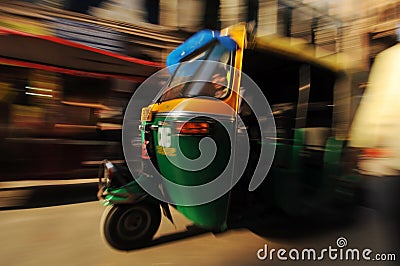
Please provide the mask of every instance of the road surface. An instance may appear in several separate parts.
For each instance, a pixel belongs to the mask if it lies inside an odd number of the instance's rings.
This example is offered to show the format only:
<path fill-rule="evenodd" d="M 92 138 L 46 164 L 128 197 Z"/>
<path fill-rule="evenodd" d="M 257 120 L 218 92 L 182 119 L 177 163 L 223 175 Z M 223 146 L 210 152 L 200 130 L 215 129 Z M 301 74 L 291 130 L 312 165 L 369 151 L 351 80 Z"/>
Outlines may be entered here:
<path fill-rule="evenodd" d="M 360 207 L 356 221 L 349 223 L 325 223 L 301 222 L 275 214 L 262 213 L 234 223 L 227 232 L 216 235 L 193 228 L 190 222 L 174 210 L 175 227 L 164 217 L 152 246 L 143 249 L 127 252 L 115 251 L 100 238 L 99 223 L 104 207 L 90 193 L 95 189 L 94 184 L 80 184 L 71 187 L 71 185 L 24 189 L 0 190 L 0 203 L 4 204 L 0 212 L 0 234 L 2 241 L 0 252 L 0 265 L 69 265 L 101 266 L 122 265 L 247 265 L 320 265 L 322 261 L 283 261 L 276 257 L 260 260 L 256 253 L 267 245 L 268 251 L 272 249 L 284 249 L 288 252 L 292 249 L 312 248 L 319 251 L 330 246 L 337 248 L 337 240 L 341 237 L 347 241 L 347 247 L 362 249 L 369 248 L 376 252 L 389 253 L 381 226 L 377 220 L 374 211 Z M 365 265 L 364 261 L 333 260 L 325 256 L 323 261 L 324 265 Z M 68 200 L 69 196 L 77 196 L 76 192 L 89 194 L 77 200 Z M 366 265 L 387 265 L 385 262 L 370 261 Z M 27 204 L 28 194 L 35 204 Z M 265 251 L 261 250 L 258 255 L 265 256 Z"/>

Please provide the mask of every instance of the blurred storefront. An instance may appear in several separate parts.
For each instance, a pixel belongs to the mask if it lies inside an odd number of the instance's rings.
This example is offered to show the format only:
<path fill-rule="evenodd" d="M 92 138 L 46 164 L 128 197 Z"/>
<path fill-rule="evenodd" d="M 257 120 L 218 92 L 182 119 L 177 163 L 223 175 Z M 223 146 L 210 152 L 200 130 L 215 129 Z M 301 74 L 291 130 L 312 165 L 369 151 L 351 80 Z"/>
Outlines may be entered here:
<path fill-rule="evenodd" d="M 62 8 L 92 15 L 99 18 L 130 23 L 137 25 L 157 24 L 168 29 L 177 29 L 189 32 L 195 32 L 202 28 L 211 28 L 216 29 L 223 28 L 236 23 L 254 21 L 257 29 L 257 35 L 277 34 L 293 38 L 297 42 L 311 43 L 317 46 L 317 56 L 325 56 L 339 52 L 351 55 L 351 60 L 357 68 L 368 70 L 376 54 L 396 42 L 395 28 L 400 21 L 399 0 L 384 0 L 380 1 L 366 0 L 236 0 L 126 0 L 119 1 L 113 0 L 94 0 L 88 1 L 66 0 L 61 1 L 47 0 L 25 0 L 25 2 L 34 2 L 41 5 L 62 9 Z"/>
<path fill-rule="evenodd" d="M 376 55 L 380 52 L 395 44 L 400 36 L 396 36 L 396 31 L 398 27 L 400 27 L 400 1 L 381 1 L 379 6 L 376 7 L 376 11 L 371 19 L 371 26 L 368 34 L 369 40 L 369 62 L 372 63 Z"/>
<path fill-rule="evenodd" d="M 0 172 L 1 180 L 83 178 L 97 176 L 97 168 L 103 158 L 122 161 L 121 128 L 124 109 L 132 94 L 142 81 L 162 67 L 165 55 L 185 39 L 186 35 L 171 28 L 128 25 L 122 22 L 97 18 L 90 15 L 67 11 L 56 5 L 46 5 L 47 1 L 41 1 L 41 5 L 33 4 L 28 1 L 5 1 L 0 4 Z"/>
<path fill-rule="evenodd" d="M 203 28 L 219 29 L 241 22 L 252 22 L 257 35 L 278 35 L 288 37 L 291 43 L 299 45 L 310 44 L 314 46 L 315 56 L 322 57 L 346 55 L 352 66 L 360 74 L 354 79 L 355 95 L 361 95 L 370 66 L 377 54 L 397 42 L 396 29 L 400 22 L 400 0 L 386 0 L 377 2 L 372 0 L 194 0 L 97 0 L 89 1 L 67 0 L 23 0 L 17 1 L 1 1 L 0 9 L 0 147 L 4 152 L 1 158 L 9 167 L 0 167 L 7 172 L 16 169 L 20 169 L 19 176 L 25 176 L 27 169 L 37 167 L 36 174 L 43 176 L 43 171 L 49 169 L 58 175 L 61 168 L 51 169 L 35 162 L 52 157 L 52 165 L 66 166 L 73 170 L 79 168 L 83 162 L 94 164 L 103 157 L 106 150 L 116 158 L 122 158 L 119 139 L 109 133 L 120 129 L 124 107 L 136 87 L 148 76 L 164 66 L 166 55 L 193 33 Z M 55 153 L 76 154 L 79 140 L 86 153 L 80 152 L 83 157 L 76 158 L 74 165 L 65 162 Z M 19 161 L 32 161 L 26 168 L 14 167 Z M 42 153 L 35 155 L 23 152 L 27 146 Z M 64 138 L 66 145 L 58 145 L 57 151 L 53 143 L 61 143 L 55 138 Z M 47 141 L 43 149 L 37 149 L 36 143 L 41 145 Z M 17 142 L 21 145 L 16 148 L 12 146 Z"/>

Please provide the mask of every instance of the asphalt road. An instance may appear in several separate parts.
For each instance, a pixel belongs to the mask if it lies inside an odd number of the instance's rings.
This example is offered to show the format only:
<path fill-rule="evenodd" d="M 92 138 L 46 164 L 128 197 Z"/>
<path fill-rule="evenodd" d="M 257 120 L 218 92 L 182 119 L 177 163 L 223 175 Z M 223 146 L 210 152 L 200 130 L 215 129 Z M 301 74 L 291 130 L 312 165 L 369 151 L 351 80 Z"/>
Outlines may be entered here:
<path fill-rule="evenodd" d="M 194 228 L 188 220 L 174 210 L 175 226 L 163 218 L 161 226 L 151 246 L 143 249 L 127 252 L 115 251 L 102 240 L 99 231 L 99 223 L 104 207 L 94 199 L 95 184 L 76 184 L 72 185 L 0 189 L 0 202 L 3 206 L 0 212 L 0 236 L 2 240 L 0 251 L 0 265 L 97 265 L 101 266 L 110 265 L 262 265 L 321 265 L 322 262 L 326 265 L 388 265 L 384 262 L 372 261 L 362 261 L 334 260 L 325 256 L 323 261 L 282 261 L 278 259 L 276 254 L 272 261 L 269 257 L 264 260 L 257 259 L 257 252 L 267 245 L 268 250 L 281 248 L 286 250 L 311 248 L 319 251 L 330 246 L 337 248 L 337 241 L 341 236 L 347 240 L 347 247 L 361 249 L 370 248 L 375 253 L 390 253 L 382 226 L 372 210 L 358 207 L 355 221 L 349 222 L 342 222 L 334 220 L 330 222 L 311 221 L 300 221 L 274 213 L 259 211 L 251 212 L 244 218 L 231 223 L 231 229 L 217 235 Z"/>

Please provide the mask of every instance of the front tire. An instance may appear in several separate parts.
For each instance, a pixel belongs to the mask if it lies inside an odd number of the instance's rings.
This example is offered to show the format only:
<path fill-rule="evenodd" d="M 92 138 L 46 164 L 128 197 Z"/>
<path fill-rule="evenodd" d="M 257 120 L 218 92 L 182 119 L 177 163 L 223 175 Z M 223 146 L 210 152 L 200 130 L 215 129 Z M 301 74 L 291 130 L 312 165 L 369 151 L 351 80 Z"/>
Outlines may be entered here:
<path fill-rule="evenodd" d="M 102 216 L 100 227 L 102 238 L 112 247 L 119 250 L 130 250 L 143 247 L 151 241 L 158 229 L 161 221 L 161 212 L 159 204 L 154 204 L 147 202 L 142 202 L 134 205 L 112 205 L 107 207 Z"/>

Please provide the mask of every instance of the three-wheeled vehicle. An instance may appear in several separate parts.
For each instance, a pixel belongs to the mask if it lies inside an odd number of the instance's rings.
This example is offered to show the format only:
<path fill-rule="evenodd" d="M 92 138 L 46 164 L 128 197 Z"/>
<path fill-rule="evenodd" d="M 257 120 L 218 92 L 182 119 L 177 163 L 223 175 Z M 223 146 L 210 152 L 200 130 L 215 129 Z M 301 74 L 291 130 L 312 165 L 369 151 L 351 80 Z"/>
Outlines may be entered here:
<path fill-rule="evenodd" d="M 340 168 L 343 150 L 345 146 L 351 110 L 349 77 L 334 60 L 316 58 L 313 51 L 304 45 L 292 46 L 289 41 L 277 36 L 255 37 L 249 34 L 244 23 L 217 32 L 205 30 L 194 35 L 169 55 L 167 60 L 169 79 L 151 103 L 142 109 L 140 127 L 144 149 L 149 158 L 147 162 L 155 171 L 136 173 L 137 169 L 130 170 L 107 161 L 101 167 L 99 196 L 107 207 L 101 223 L 101 230 L 106 241 L 114 248 L 128 250 L 143 246 L 151 240 L 160 225 L 161 211 L 172 221 L 169 205 L 175 208 L 199 227 L 215 231 L 227 230 L 228 214 L 234 204 L 242 204 L 246 209 L 246 198 L 253 198 L 262 204 L 275 205 L 291 215 L 303 215 L 324 209 L 339 198 L 352 200 L 351 176 L 341 175 Z M 270 105 L 260 114 L 257 108 L 259 94 L 244 95 L 251 90 L 245 82 L 245 75 L 255 82 Z M 248 145 L 242 151 L 240 131 L 246 131 Z M 210 160 L 196 160 L 205 154 L 209 154 Z M 207 146 L 216 152 L 207 153 Z M 213 81 L 221 76 L 223 81 Z M 223 181 L 215 183 L 222 176 Z"/>

